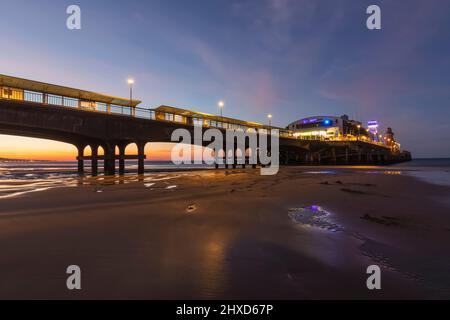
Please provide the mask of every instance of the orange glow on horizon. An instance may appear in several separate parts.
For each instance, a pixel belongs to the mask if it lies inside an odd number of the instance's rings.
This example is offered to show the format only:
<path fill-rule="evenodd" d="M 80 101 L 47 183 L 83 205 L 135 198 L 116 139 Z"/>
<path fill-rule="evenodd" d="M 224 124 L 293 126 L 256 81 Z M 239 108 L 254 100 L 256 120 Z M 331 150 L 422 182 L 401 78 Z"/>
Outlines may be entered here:
<path fill-rule="evenodd" d="M 70 144 L 48 140 L 14 136 L 0 135 L 0 158 L 20 159 L 39 160 L 68 161 L 74 161 L 77 155 L 77 151 L 76 147 Z M 148 143 L 145 148 L 145 152 L 147 156 L 147 160 L 158 161 L 169 161 L 171 158 L 171 150 L 174 144 L 168 143 Z M 137 154 L 137 150 L 136 145 L 133 144 L 128 146 L 126 150 L 127 154 Z M 91 151 L 88 146 L 85 150 L 85 155 L 90 155 Z M 102 148 L 99 149 L 99 155 L 103 154 Z"/>

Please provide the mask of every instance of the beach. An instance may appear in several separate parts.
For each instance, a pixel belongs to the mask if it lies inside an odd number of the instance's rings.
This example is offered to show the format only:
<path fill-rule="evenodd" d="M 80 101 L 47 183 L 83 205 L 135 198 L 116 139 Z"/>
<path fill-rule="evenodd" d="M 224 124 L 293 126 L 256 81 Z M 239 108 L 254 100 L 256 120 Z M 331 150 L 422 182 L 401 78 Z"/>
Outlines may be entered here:
<path fill-rule="evenodd" d="M 66 186 L 0 199 L 0 299 L 322 299 L 413 299 L 450 298 L 450 219 L 449 186 L 431 184 L 406 174 L 394 167 L 290 167 L 281 168 L 276 176 L 261 176 L 259 170 L 247 169 L 157 173 L 136 177 L 101 179 L 85 178 Z M 66 287 L 68 265 L 78 265 L 82 271 L 82 291 L 69 291 Z M 366 286 L 366 268 L 371 265 L 380 265 L 382 290 L 368 290 Z"/>

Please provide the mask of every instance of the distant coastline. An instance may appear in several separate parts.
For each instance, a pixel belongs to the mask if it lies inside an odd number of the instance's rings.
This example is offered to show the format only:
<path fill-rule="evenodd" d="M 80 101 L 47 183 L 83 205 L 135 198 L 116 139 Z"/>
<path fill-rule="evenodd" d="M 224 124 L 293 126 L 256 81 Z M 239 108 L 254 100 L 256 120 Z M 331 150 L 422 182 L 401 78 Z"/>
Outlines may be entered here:
<path fill-rule="evenodd" d="M 0 162 L 7 162 L 20 163 L 37 162 L 50 162 L 50 160 L 42 160 L 26 159 L 22 159 L 8 158 L 4 158 L 0 157 Z"/>

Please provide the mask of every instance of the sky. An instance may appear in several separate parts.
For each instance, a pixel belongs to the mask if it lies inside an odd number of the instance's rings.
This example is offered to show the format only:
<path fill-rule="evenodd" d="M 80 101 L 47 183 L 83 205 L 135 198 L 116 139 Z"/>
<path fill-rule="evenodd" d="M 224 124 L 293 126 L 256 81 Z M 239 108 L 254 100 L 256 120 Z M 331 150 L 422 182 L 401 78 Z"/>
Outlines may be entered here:
<path fill-rule="evenodd" d="M 403 148 L 411 151 L 414 157 L 450 157 L 450 4 L 449 0 L 399 0 L 395 1 L 367 0 L 149 0 L 145 1 L 61 0 L 0 0 L 0 29 L 3 33 L 0 48 L 0 73 L 119 96 L 128 97 L 127 77 L 135 78 L 134 96 L 143 101 L 141 107 L 153 108 L 163 104 L 217 114 L 217 101 L 225 100 L 224 115 L 250 121 L 267 122 L 267 114 L 273 114 L 272 124 L 283 127 L 300 118 L 318 115 L 347 115 L 360 121 L 379 120 L 382 131 L 391 126 Z M 73 159 L 76 150 L 72 146 L 50 141 L 0 135 L 0 157 L 13 157 L 41 159 Z M 366 7 L 375 3 L 381 7 L 382 30 L 368 30 L 366 26 Z M 66 7 L 75 3 L 81 7 L 81 30 L 67 30 L 66 25 Z M 149 159 L 168 158 L 169 145 L 152 145 L 146 151 Z"/>

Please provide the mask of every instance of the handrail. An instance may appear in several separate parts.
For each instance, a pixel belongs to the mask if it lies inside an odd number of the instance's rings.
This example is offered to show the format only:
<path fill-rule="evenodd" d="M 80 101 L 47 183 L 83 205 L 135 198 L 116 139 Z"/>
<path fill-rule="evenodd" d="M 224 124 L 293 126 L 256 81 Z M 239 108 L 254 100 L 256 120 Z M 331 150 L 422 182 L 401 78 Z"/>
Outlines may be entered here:
<path fill-rule="evenodd" d="M 31 91 L 8 87 L 0 87 L 0 99 L 7 100 L 24 101 L 43 105 L 56 106 L 82 110 L 87 111 L 115 114 L 145 119 L 155 120 L 155 110 L 137 107 L 122 106 L 87 100 L 50 94 L 42 92 Z"/>

